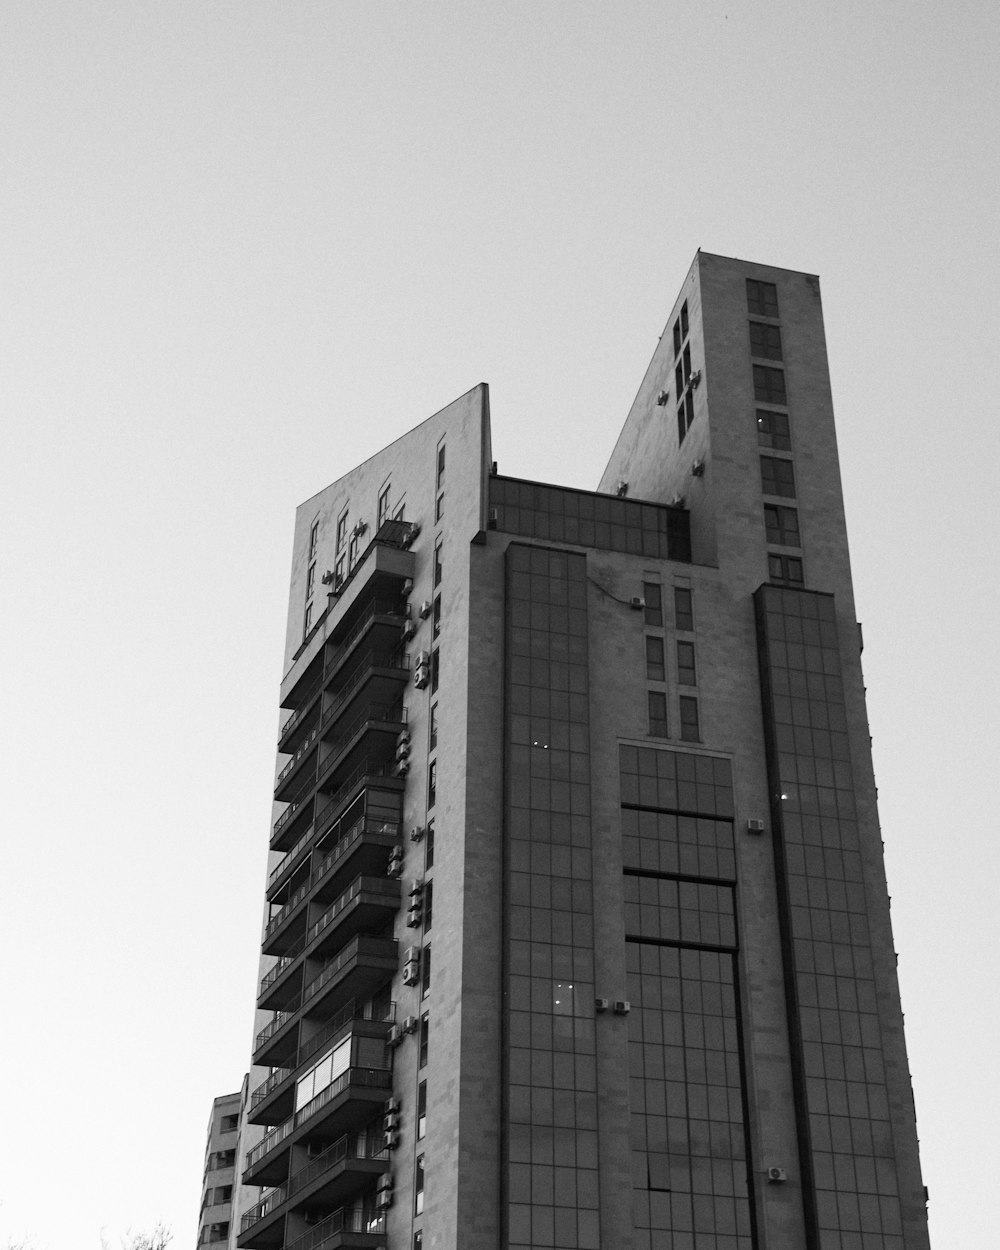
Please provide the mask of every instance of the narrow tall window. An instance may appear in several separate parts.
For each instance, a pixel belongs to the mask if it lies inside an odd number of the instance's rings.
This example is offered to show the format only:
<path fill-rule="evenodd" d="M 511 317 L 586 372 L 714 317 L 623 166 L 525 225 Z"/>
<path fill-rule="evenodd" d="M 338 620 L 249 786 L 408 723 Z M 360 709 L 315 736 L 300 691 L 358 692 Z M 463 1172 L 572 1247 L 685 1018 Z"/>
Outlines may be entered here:
<path fill-rule="evenodd" d="M 427 1065 L 429 1049 L 429 1016 L 425 1013 L 421 1018 L 419 1032 L 419 1049 L 418 1066 L 422 1069 Z"/>
<path fill-rule="evenodd" d="M 430 991 L 431 979 L 431 950 L 430 946 L 424 946 L 422 953 L 421 970 L 422 968 L 421 997 L 427 997 Z"/>
<path fill-rule="evenodd" d="M 680 355 L 683 338 L 680 325 L 680 320 L 678 317 L 673 326 L 673 344 L 675 357 Z"/>
<path fill-rule="evenodd" d="M 649 681 L 663 682 L 665 678 L 664 647 L 662 637 L 647 636 L 645 640 L 647 677 Z"/>
<path fill-rule="evenodd" d="M 441 598 L 439 594 L 433 601 L 432 620 L 432 635 L 435 639 L 440 635 L 441 625 Z"/>
<path fill-rule="evenodd" d="M 698 703 L 696 698 L 688 696 L 681 696 L 679 701 L 680 707 L 680 717 L 681 739 L 685 741 L 700 741 L 700 733 Z"/>
<path fill-rule="evenodd" d="M 431 665 L 431 693 L 434 694 L 438 692 L 440 677 L 440 650 L 436 649 L 432 652 Z"/>
<path fill-rule="evenodd" d="M 425 932 L 429 931 L 432 926 L 433 896 L 433 883 L 429 882 L 424 886 L 423 897 L 423 927 Z"/>
<path fill-rule="evenodd" d="M 693 618 L 693 601 L 691 589 L 684 587 L 674 587 L 674 604 L 675 628 L 680 631 L 693 631 L 694 627 Z"/>
<path fill-rule="evenodd" d="M 771 283 L 750 279 L 746 279 L 748 309 L 751 314 L 777 318 L 779 314 L 776 285 Z"/>
<path fill-rule="evenodd" d="M 665 737 L 667 732 L 666 695 L 663 691 L 649 690 L 648 697 L 649 731 L 650 735 Z"/>
<path fill-rule="evenodd" d="M 313 593 L 314 589 L 316 566 L 313 562 L 309 567 L 307 573 L 307 579 L 306 594 L 309 598 Z"/>
<path fill-rule="evenodd" d="M 695 654 L 694 644 L 687 641 L 677 641 L 677 650 L 678 680 L 680 685 L 687 685 L 692 686 L 696 685 Z"/>
<path fill-rule="evenodd" d="M 682 359 L 683 365 L 683 374 L 685 386 L 690 379 L 692 371 L 690 344 L 684 348 Z"/>
<path fill-rule="evenodd" d="M 424 1155 L 419 1155 L 416 1160 L 416 1164 L 414 1186 L 414 1211 L 415 1215 L 422 1215 L 424 1208 Z"/>
<path fill-rule="evenodd" d="M 440 522 L 443 516 L 444 500 L 444 496 L 443 492 L 437 495 L 435 506 L 435 522 Z"/>
<path fill-rule="evenodd" d="M 429 750 L 433 750 L 437 747 L 438 733 L 438 722 L 437 717 L 438 709 L 437 704 L 431 705 L 429 721 Z"/>
<path fill-rule="evenodd" d="M 434 806 L 436 799 L 437 767 L 437 762 L 435 760 L 430 762 L 428 769 L 428 781 L 427 804 L 428 808 Z"/>
<path fill-rule="evenodd" d="M 433 867 L 434 863 L 435 823 L 433 819 L 428 821 L 425 837 L 425 871 Z"/>
<path fill-rule="evenodd" d="M 347 534 L 348 516 L 348 511 L 346 508 L 338 519 L 336 531 L 336 549 L 339 554 L 345 544 Z"/>
<path fill-rule="evenodd" d="M 427 1097 L 427 1088 L 426 1081 L 421 1081 L 418 1087 L 417 1104 L 417 1140 L 421 1140 L 425 1137 L 426 1133 Z"/>
<path fill-rule="evenodd" d="M 436 485 L 438 492 L 443 489 L 445 477 L 445 446 L 443 442 L 437 449 Z"/>
<path fill-rule="evenodd" d="M 313 522 L 310 532 L 309 547 L 309 558 L 313 559 L 316 554 L 318 543 L 319 519 Z"/>
<path fill-rule="evenodd" d="M 307 637 L 312 627 L 313 607 L 312 602 L 307 602 L 305 609 L 304 620 L 303 637 Z"/>
<path fill-rule="evenodd" d="M 377 514 L 377 525 L 380 527 L 385 520 L 388 519 L 390 502 L 390 485 L 387 483 L 383 488 L 378 497 Z"/>
<path fill-rule="evenodd" d="M 662 627 L 663 623 L 662 602 L 662 591 L 659 583 L 643 582 L 644 615 L 645 625 L 653 627 Z"/>
<path fill-rule="evenodd" d="M 433 584 L 436 589 L 441 584 L 443 571 L 442 562 L 442 555 L 443 539 L 439 538 L 435 544 L 433 556 Z"/>
<path fill-rule="evenodd" d="M 682 337 L 686 337 L 689 330 L 688 307 L 686 300 L 682 305 L 680 315 L 681 331 Z"/>

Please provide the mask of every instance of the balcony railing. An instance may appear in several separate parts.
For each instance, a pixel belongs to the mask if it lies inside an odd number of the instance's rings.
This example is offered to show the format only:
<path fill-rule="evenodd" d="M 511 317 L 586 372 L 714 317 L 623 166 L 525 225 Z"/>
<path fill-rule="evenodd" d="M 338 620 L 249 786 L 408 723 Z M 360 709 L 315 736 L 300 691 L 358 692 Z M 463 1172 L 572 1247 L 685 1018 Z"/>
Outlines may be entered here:
<path fill-rule="evenodd" d="M 299 887 L 283 906 L 270 919 L 265 927 L 264 936 L 265 941 L 275 932 L 294 909 L 302 902 L 309 890 L 309 881 Z"/>
<path fill-rule="evenodd" d="M 333 701 L 323 715 L 321 726 L 327 726 L 349 699 L 357 687 L 376 667 L 408 672 L 410 665 L 410 658 L 408 654 L 397 652 L 383 652 L 369 651 L 362 657 L 341 686 L 335 692 Z"/>
<path fill-rule="evenodd" d="M 318 737 L 319 728 L 318 724 L 308 735 L 290 759 L 283 767 L 276 778 L 275 788 L 279 788 L 282 782 L 293 770 L 309 751 Z"/>
<path fill-rule="evenodd" d="M 277 835 L 283 827 L 291 821 L 303 805 L 304 801 L 308 801 L 300 798 L 291 801 L 288 807 L 276 820 L 273 827 L 273 835 Z"/>
<path fill-rule="evenodd" d="M 380 958 L 392 958 L 397 949 L 394 939 L 372 938 L 359 933 L 323 969 L 303 990 L 302 1005 L 317 994 L 329 981 L 335 977 L 353 960 L 364 955 Z"/>
<path fill-rule="evenodd" d="M 290 1176 L 286 1184 L 287 1196 L 292 1196 L 315 1178 L 334 1166 L 349 1159 L 388 1159 L 390 1151 L 383 1145 L 384 1133 L 370 1139 L 364 1134 L 359 1135 L 347 1135 L 335 1142 L 314 1160 Z"/>
<path fill-rule="evenodd" d="M 400 825 L 396 822 L 381 821 L 370 817 L 364 817 L 359 820 L 341 837 L 313 870 L 312 881 L 316 883 L 354 846 L 361 837 L 367 834 L 386 834 L 399 837 Z"/>
<path fill-rule="evenodd" d="M 275 1068 L 267 1079 L 254 1089 L 251 1095 L 250 1109 L 253 1110 L 290 1076 L 294 1068 Z"/>
<path fill-rule="evenodd" d="M 288 1190 L 284 1187 L 278 1186 L 266 1191 L 259 1202 L 242 1215 L 240 1233 L 248 1231 L 253 1225 L 257 1223 L 288 1197 Z"/>
<path fill-rule="evenodd" d="M 402 616 L 402 608 L 399 602 L 393 603 L 374 601 L 364 612 L 348 633 L 340 642 L 336 649 L 330 657 L 327 667 L 328 675 L 334 671 L 361 635 L 369 626 L 376 615 L 397 616 Z"/>
<path fill-rule="evenodd" d="M 398 903 L 400 896 L 400 887 L 398 881 L 383 881 L 376 878 L 358 877 L 335 901 L 308 930 L 307 942 L 311 942 L 329 927 L 337 918 L 362 892 L 381 895 Z"/>
<path fill-rule="evenodd" d="M 300 697 L 300 707 L 291 713 L 282 725 L 279 732 L 279 740 L 285 736 L 306 711 L 312 699 L 322 686 L 322 674 L 308 688 Z"/>
<path fill-rule="evenodd" d="M 270 887 L 292 863 L 301 850 L 308 844 L 314 831 L 314 824 L 310 826 L 289 850 L 269 874 L 268 887 Z"/>
<path fill-rule="evenodd" d="M 298 1004 L 287 1010 L 275 1012 L 274 1018 L 256 1035 L 254 1051 L 258 1050 L 261 1046 L 278 1032 L 292 1017 L 298 1008 Z"/>
<path fill-rule="evenodd" d="M 305 945 L 304 937 L 297 940 L 291 949 L 281 956 L 276 964 L 265 974 L 260 983 L 258 997 L 273 985 L 297 957 Z"/>
<path fill-rule="evenodd" d="M 372 705 L 358 715 L 331 743 L 331 751 L 329 757 L 323 761 L 323 769 L 336 757 L 358 733 L 366 723 L 380 721 L 401 724 L 406 724 L 407 711 L 399 701 L 389 704 Z"/>
<path fill-rule="evenodd" d="M 343 1233 L 365 1233 L 385 1236 L 385 1215 L 369 1215 L 353 1209 L 342 1208 L 298 1238 L 285 1245 L 285 1250 L 321 1250 L 336 1236 Z"/>

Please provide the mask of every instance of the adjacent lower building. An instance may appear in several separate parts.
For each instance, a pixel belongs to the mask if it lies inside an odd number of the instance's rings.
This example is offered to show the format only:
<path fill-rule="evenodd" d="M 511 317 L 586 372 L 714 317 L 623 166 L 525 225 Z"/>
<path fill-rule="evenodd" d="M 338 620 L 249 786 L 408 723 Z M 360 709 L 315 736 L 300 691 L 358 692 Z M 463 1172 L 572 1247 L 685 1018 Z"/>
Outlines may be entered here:
<path fill-rule="evenodd" d="M 220 1096 L 214 1100 L 208 1126 L 197 1245 L 214 1245 L 222 1250 L 235 1242 L 233 1212 L 236 1207 L 236 1194 L 239 1187 L 238 1174 L 243 1118 L 246 1103 L 248 1078 L 244 1077 L 241 1089 L 234 1093 Z"/>
<path fill-rule="evenodd" d="M 235 1244 L 265 1250 L 557 1250 L 927 1250 L 927 1225 L 882 858 L 818 281 L 814 276 L 698 252 L 596 492 L 503 476 L 492 458 L 488 388 L 481 384 L 309 500 L 297 510 L 261 968 Z"/>

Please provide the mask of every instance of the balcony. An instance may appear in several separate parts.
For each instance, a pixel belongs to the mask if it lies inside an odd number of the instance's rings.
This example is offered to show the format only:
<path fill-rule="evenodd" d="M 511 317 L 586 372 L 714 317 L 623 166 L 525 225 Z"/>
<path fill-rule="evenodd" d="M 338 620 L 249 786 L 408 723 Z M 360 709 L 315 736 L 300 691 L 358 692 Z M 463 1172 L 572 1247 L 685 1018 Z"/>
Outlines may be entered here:
<path fill-rule="evenodd" d="M 401 902 L 401 883 L 397 880 L 374 877 L 359 876 L 351 884 L 323 913 L 307 930 L 306 941 L 309 958 L 315 958 L 338 949 L 356 934 L 378 932 L 392 919 Z"/>
<path fill-rule="evenodd" d="M 319 733 L 318 721 L 304 736 L 289 760 L 285 763 L 278 774 L 275 784 L 274 797 L 276 801 L 285 801 L 298 790 L 303 788 L 304 779 L 310 767 L 314 770 Z M 307 760 L 312 763 L 307 767 Z"/>
<path fill-rule="evenodd" d="M 261 947 L 263 953 L 269 955 L 288 955 L 297 949 L 302 950 L 301 942 L 306 926 L 306 901 L 311 883 L 307 879 L 271 917 L 266 924 Z"/>
<path fill-rule="evenodd" d="M 342 1009 L 349 999 L 364 1000 L 370 998 L 391 980 L 398 967 L 398 943 L 393 939 L 358 935 L 324 966 L 320 973 L 307 983 L 303 991 L 302 1002 L 303 1014 L 313 1019 L 328 1019 Z"/>
<path fill-rule="evenodd" d="M 298 1041 L 298 1022 L 296 1014 L 299 1004 L 294 1002 L 288 1010 L 276 1012 L 272 1021 L 259 1031 L 255 1039 L 253 1055 L 254 1066 L 287 1066 L 288 1060 L 296 1053 Z"/>
<path fill-rule="evenodd" d="M 400 844 L 400 823 L 368 817 L 363 817 L 355 822 L 316 862 L 312 874 L 315 901 L 323 903 L 335 898 L 344 888 L 345 879 L 349 874 L 385 877 L 391 850 Z"/>
<path fill-rule="evenodd" d="M 291 1209 L 298 1209 L 308 1204 L 314 1208 L 328 1207 L 343 1202 L 389 1169 L 389 1152 L 380 1144 L 381 1138 L 364 1134 L 345 1135 L 324 1150 L 320 1155 L 290 1176 L 285 1185 L 266 1192 L 259 1203 L 242 1217 L 238 1247 L 261 1247 L 281 1244 L 285 1213 Z"/>
<path fill-rule="evenodd" d="M 365 759 L 340 783 L 337 790 L 324 802 L 320 803 L 316 812 L 315 827 L 323 838 L 331 827 L 343 814 L 351 801 L 359 795 L 363 789 L 376 785 L 380 790 L 401 792 L 405 787 L 405 778 L 393 775 L 392 761 Z"/>
<path fill-rule="evenodd" d="M 387 1245 L 384 1215 L 366 1215 L 358 1211 L 344 1209 L 335 1213 L 295 1240 L 286 1244 L 285 1250 L 379 1250 Z"/>
<path fill-rule="evenodd" d="M 271 871 L 268 878 L 267 891 L 269 900 L 273 898 L 290 873 L 298 864 L 302 863 L 313 839 L 314 828 L 311 824 L 288 851 L 283 858 Z"/>
<path fill-rule="evenodd" d="M 274 1072 L 252 1092 L 247 1117 L 251 1123 L 274 1125 L 282 1123 L 290 1117 L 294 1109 L 294 1073 L 325 1048 L 334 1046 L 346 1036 L 352 1034 L 384 1037 L 395 1018 L 396 1004 L 390 1003 L 376 1009 L 369 1003 L 363 1007 L 357 1000 L 351 1000 L 317 1032 L 300 1045 L 294 1057 Z"/>
<path fill-rule="evenodd" d="M 296 942 L 261 979 L 257 1003 L 258 1008 L 264 1010 L 287 1010 L 291 1005 L 299 1000 L 302 986 L 303 962 L 297 960 L 304 946 L 304 934 Z"/>
<path fill-rule="evenodd" d="M 314 807 L 313 795 L 307 790 L 298 797 L 289 801 L 289 807 L 275 820 L 270 845 L 272 850 L 286 851 L 298 842 L 306 832 Z"/>
<path fill-rule="evenodd" d="M 372 629 L 379 639 L 386 637 L 391 645 L 398 643 L 402 626 L 408 611 L 403 601 L 397 598 L 393 600 L 374 600 L 344 630 L 342 626 L 347 624 L 346 617 L 332 632 L 330 641 L 335 644 L 328 653 L 326 665 L 326 677 L 329 681 L 345 663 L 362 638 Z"/>
<path fill-rule="evenodd" d="M 284 1123 L 273 1129 L 247 1155 L 246 1170 L 243 1177 L 244 1183 L 258 1185 L 285 1182 L 287 1178 L 291 1145 L 297 1141 L 356 1130 L 372 1118 L 384 1102 L 392 1082 L 391 1069 L 352 1067 L 342 1073 Z"/>
<path fill-rule="evenodd" d="M 320 726 L 324 732 L 337 725 L 336 736 L 342 736 L 337 723 L 363 689 L 371 702 L 389 705 L 399 701 L 401 689 L 409 679 L 410 661 L 409 655 L 398 651 L 380 651 L 372 649 L 358 658 L 353 666 L 338 682 L 328 706 L 323 713 Z"/>

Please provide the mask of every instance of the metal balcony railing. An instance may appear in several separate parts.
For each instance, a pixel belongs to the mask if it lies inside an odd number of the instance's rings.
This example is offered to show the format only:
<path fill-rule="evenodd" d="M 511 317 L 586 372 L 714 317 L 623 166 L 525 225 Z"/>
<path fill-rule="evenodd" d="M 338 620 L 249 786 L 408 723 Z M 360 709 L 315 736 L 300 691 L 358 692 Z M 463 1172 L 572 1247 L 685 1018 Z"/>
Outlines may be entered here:
<path fill-rule="evenodd" d="M 305 944 L 304 936 L 295 942 L 292 948 L 280 957 L 275 965 L 265 974 L 260 983 L 258 997 L 273 985 L 301 952 Z"/>
<path fill-rule="evenodd" d="M 376 667 L 397 670 L 401 673 L 409 672 L 410 658 L 408 654 L 397 652 L 378 652 L 373 650 L 366 653 L 357 663 L 356 667 L 351 670 L 344 682 L 334 693 L 333 700 L 322 716 L 321 727 L 326 726 L 336 716 L 352 695 L 355 689 Z"/>
<path fill-rule="evenodd" d="M 316 977 L 305 986 L 301 1001 L 303 1006 L 313 997 L 333 978 L 354 959 L 367 955 L 377 958 L 392 958 L 397 949 L 395 941 L 391 939 L 372 938 L 360 933 L 354 937 L 322 970 Z"/>
<path fill-rule="evenodd" d="M 367 759 L 356 767 L 315 814 L 314 827 L 325 833 L 324 824 L 364 776 L 378 778 L 391 775 L 392 761 L 374 761 Z"/>
<path fill-rule="evenodd" d="M 274 1019 L 265 1026 L 256 1036 L 254 1050 L 258 1050 L 261 1046 L 278 1032 L 292 1017 L 300 1004 L 298 1003 L 287 1010 L 275 1012 Z"/>
<path fill-rule="evenodd" d="M 262 940 L 266 941 L 281 925 L 290 914 L 302 901 L 307 895 L 309 888 L 309 881 L 299 887 L 283 906 L 268 920 Z"/>
<path fill-rule="evenodd" d="M 380 721 L 405 725 L 407 712 L 400 701 L 389 704 L 373 704 L 359 714 L 331 743 L 331 750 L 328 758 L 323 761 L 324 770 L 358 733 L 367 722 Z"/>
<path fill-rule="evenodd" d="M 286 1243 L 285 1250 L 321 1250 L 337 1236 L 343 1233 L 364 1233 L 385 1235 L 385 1215 L 368 1215 L 355 1209 L 343 1208 L 326 1219 L 292 1242 Z"/>
<path fill-rule="evenodd" d="M 240 1230 L 241 1234 L 247 1231 L 262 1219 L 289 1196 L 286 1187 L 277 1186 L 265 1191 L 259 1202 L 242 1215 Z"/>
<path fill-rule="evenodd" d="M 337 918 L 362 892 L 385 896 L 387 900 L 399 902 L 401 888 L 398 881 L 384 881 L 377 878 L 367 878 L 359 876 L 335 901 L 308 930 L 307 942 L 311 942 L 329 927 Z"/>
<path fill-rule="evenodd" d="M 275 784 L 276 790 L 283 781 L 310 750 L 317 740 L 319 729 L 318 724 L 310 732 L 278 774 Z"/>
<path fill-rule="evenodd" d="M 251 1095 L 250 1109 L 253 1110 L 290 1076 L 294 1068 L 275 1068 L 267 1079 L 254 1089 Z"/>

